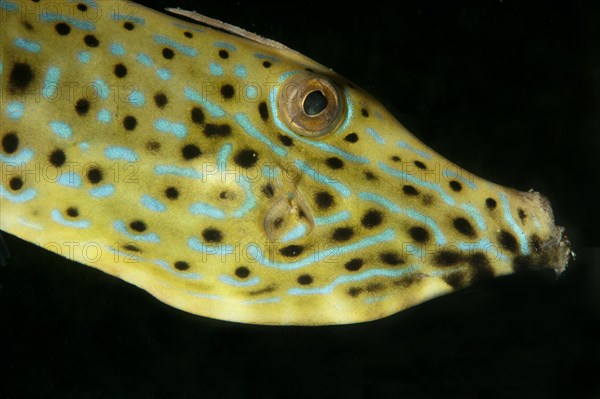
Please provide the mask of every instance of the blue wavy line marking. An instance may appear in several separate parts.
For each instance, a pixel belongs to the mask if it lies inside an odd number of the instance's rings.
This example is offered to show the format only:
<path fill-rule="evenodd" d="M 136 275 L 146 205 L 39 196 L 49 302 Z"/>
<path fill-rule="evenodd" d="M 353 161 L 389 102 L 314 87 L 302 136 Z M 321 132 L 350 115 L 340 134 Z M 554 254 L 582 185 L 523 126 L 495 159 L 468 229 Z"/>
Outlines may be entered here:
<path fill-rule="evenodd" d="M 57 180 L 57 183 L 63 186 L 73 188 L 81 188 L 82 184 L 82 180 L 79 174 L 75 172 L 71 171 L 65 173 L 64 174 L 63 172 Z"/>
<path fill-rule="evenodd" d="M 17 11 L 18 7 L 15 3 L 4 0 L 0 0 L 0 8 L 5 10 L 9 12 L 12 12 Z"/>
<path fill-rule="evenodd" d="M 129 162 L 136 162 L 139 160 L 139 156 L 132 150 L 128 148 L 124 147 L 110 146 L 105 149 L 104 153 L 107 158 L 113 160 L 123 160 Z"/>
<path fill-rule="evenodd" d="M 54 96 L 58 87 L 58 83 L 60 79 L 61 73 L 60 68 L 51 66 L 53 67 L 49 67 L 45 77 L 44 85 L 42 89 L 42 96 L 47 99 Z"/>
<path fill-rule="evenodd" d="M 260 53 L 256 53 L 254 54 L 255 58 L 260 59 L 267 60 L 275 62 L 279 62 L 279 58 L 273 56 Z"/>
<path fill-rule="evenodd" d="M 89 142 L 82 142 L 78 144 L 79 149 L 82 151 L 86 151 L 90 149 L 90 145 Z"/>
<path fill-rule="evenodd" d="M 299 239 L 305 235 L 307 231 L 307 226 L 304 224 L 299 224 L 280 238 L 279 241 L 283 243 Z"/>
<path fill-rule="evenodd" d="M 185 124 L 181 123 L 171 122 L 163 118 L 159 118 L 161 119 L 156 120 L 154 125 L 155 129 L 163 133 L 169 133 L 174 135 L 180 139 L 186 138 L 188 131 L 187 133 L 187 128 Z"/>
<path fill-rule="evenodd" d="M 50 126 L 53 132 L 54 133 L 59 137 L 65 139 L 70 139 L 72 136 L 72 132 L 71 128 L 67 123 L 59 121 L 52 121 L 51 123 L 50 121 Z"/>
<path fill-rule="evenodd" d="M 445 169 L 443 173 L 444 177 L 448 178 L 446 179 L 454 178 L 459 180 L 465 184 L 470 188 L 474 190 L 477 188 L 475 184 L 467 178 L 456 172 L 452 170 L 446 169 Z"/>
<path fill-rule="evenodd" d="M 22 118 L 24 114 L 25 108 L 23 103 L 19 101 L 13 101 L 9 103 L 8 103 L 6 111 L 8 117 L 13 120 L 18 120 Z"/>
<path fill-rule="evenodd" d="M 364 299 L 364 303 L 369 304 L 377 303 L 382 301 L 386 299 L 389 296 L 376 296 L 374 297 L 368 297 Z"/>
<path fill-rule="evenodd" d="M 158 68 L 156 72 L 157 76 L 164 80 L 170 80 L 172 76 L 172 74 L 170 70 L 166 68 Z"/>
<path fill-rule="evenodd" d="M 527 237 L 526 235 L 519 225 L 517 224 L 512 216 L 509 202 L 505 193 L 501 192 L 499 194 L 504 210 L 504 217 L 506 221 L 511 228 L 517 235 L 519 239 L 521 248 L 521 252 L 525 255 L 529 255 L 529 249 Z"/>
<path fill-rule="evenodd" d="M 479 212 L 477 208 L 470 204 L 464 204 L 460 206 L 464 210 L 474 219 L 480 230 L 484 231 L 488 230 L 484 219 L 480 213 Z"/>
<path fill-rule="evenodd" d="M 194 31 L 200 33 L 204 33 L 205 31 L 196 27 L 192 26 L 188 26 L 188 25 L 176 22 L 173 22 L 172 25 L 179 28 Z"/>
<path fill-rule="evenodd" d="M 129 93 L 128 98 L 128 103 L 134 105 L 132 106 L 141 107 L 145 105 L 145 97 L 143 93 L 141 91 L 137 90 L 133 90 Z"/>
<path fill-rule="evenodd" d="M 323 260 L 329 257 L 334 256 L 341 255 L 345 253 L 352 252 L 375 245 L 379 243 L 390 241 L 394 239 L 395 233 L 393 229 L 389 229 L 377 235 L 370 236 L 351 244 L 344 246 L 336 246 L 317 251 L 303 259 L 293 262 L 273 262 L 267 259 L 260 248 L 256 245 L 249 245 L 247 250 L 249 255 L 261 264 L 265 266 L 275 268 L 281 270 L 294 270 L 305 267 Z"/>
<path fill-rule="evenodd" d="M 409 243 L 405 245 L 406 252 L 410 253 L 411 254 L 421 260 L 424 260 L 425 256 L 425 253 L 423 247 L 421 246 L 414 245 Z"/>
<path fill-rule="evenodd" d="M 43 226 L 29 221 L 27 220 L 22 216 L 21 215 L 18 219 L 18 221 L 20 224 L 33 229 L 40 231 L 44 229 Z M 1 185 L 0 188 L 1 190 Z"/>
<path fill-rule="evenodd" d="M 238 113 L 234 115 L 235 121 L 251 136 L 267 145 L 274 153 L 282 157 L 287 156 L 287 151 L 283 148 L 276 145 L 255 127 L 253 126 L 248 117 L 245 113 Z"/>
<path fill-rule="evenodd" d="M 90 62 L 91 58 L 91 53 L 87 51 L 80 51 L 77 57 L 80 62 L 84 64 L 86 64 Z"/>
<path fill-rule="evenodd" d="M 111 53 L 116 56 L 119 57 L 124 56 L 126 53 L 125 49 L 122 44 L 115 42 L 111 44 Z"/>
<path fill-rule="evenodd" d="M 381 137 L 377 131 L 371 128 L 366 128 L 366 132 L 379 144 L 385 144 L 385 140 Z"/>
<path fill-rule="evenodd" d="M 208 111 L 211 116 L 216 117 L 222 117 L 226 115 L 226 112 L 219 106 L 209 101 L 199 93 L 192 88 L 186 87 L 184 90 L 184 96 L 189 100 L 197 103 L 201 105 Z"/>
<path fill-rule="evenodd" d="M 72 227 L 82 229 L 89 228 L 92 224 L 87 220 L 75 220 L 77 221 L 66 220 L 58 209 L 51 210 L 51 217 L 55 222 L 68 227 Z"/>
<path fill-rule="evenodd" d="M 38 42 L 29 40 L 22 38 L 17 38 L 13 41 L 15 46 L 30 52 L 35 53 L 39 53 L 41 50 L 41 46 Z"/>
<path fill-rule="evenodd" d="M 217 166 L 220 171 L 222 171 L 226 170 L 227 164 L 228 159 L 232 151 L 233 147 L 234 146 L 230 143 L 225 143 L 221 148 L 218 153 L 217 160 Z"/>
<path fill-rule="evenodd" d="M 154 233 L 140 234 L 133 234 L 129 232 L 127 228 L 125 223 L 121 220 L 117 220 L 113 222 L 113 226 L 116 230 L 130 239 L 137 241 L 156 243 L 160 243 L 160 239 L 158 235 Z"/>
<path fill-rule="evenodd" d="M 109 185 L 104 185 L 99 187 L 95 187 L 89 190 L 90 195 L 96 198 L 105 198 L 109 197 L 113 195 L 115 191 L 115 187 L 111 184 L 107 184 Z"/>
<path fill-rule="evenodd" d="M 429 226 L 433 230 L 437 244 L 442 245 L 446 244 L 446 238 L 435 221 L 431 218 L 422 214 L 411 208 L 402 208 L 397 205 L 388 199 L 373 193 L 367 192 L 360 192 L 358 195 L 360 199 L 377 203 L 394 213 L 401 213 L 411 218 L 419 221 Z"/>
<path fill-rule="evenodd" d="M 232 51 L 237 51 L 237 48 L 233 45 L 229 43 L 221 41 L 215 41 L 213 44 L 214 47 L 226 49 Z"/>
<path fill-rule="evenodd" d="M 278 111 L 276 103 L 277 95 L 277 89 L 272 89 L 269 95 L 270 110 L 273 116 L 273 119 L 277 127 L 295 139 L 306 144 L 316 147 L 322 151 L 338 155 L 345 159 L 356 163 L 365 164 L 371 163 L 368 158 L 349 153 L 341 149 L 326 143 L 306 139 L 296 134 L 283 124 L 278 115 Z M 281 76 L 279 80 L 280 85 L 285 79 L 294 74 L 294 72 L 290 73 L 286 73 Z M 347 119 L 348 122 L 351 119 Z"/>
<path fill-rule="evenodd" d="M 201 298 L 203 299 L 220 300 L 224 299 L 222 297 L 217 295 L 211 294 L 200 293 L 189 290 L 187 290 L 186 293 L 195 297 Z"/>
<path fill-rule="evenodd" d="M 98 79 L 93 82 L 94 89 L 96 90 L 96 91 L 99 97 L 104 100 L 108 99 L 110 93 L 110 89 L 102 79 Z"/>
<path fill-rule="evenodd" d="M 282 299 L 279 297 L 270 297 L 268 298 L 263 298 L 252 300 L 248 300 L 243 302 L 243 304 L 249 305 L 260 304 L 273 303 L 277 303 L 281 302 Z"/>
<path fill-rule="evenodd" d="M 248 76 L 248 72 L 245 66 L 240 64 L 239 64 L 235 66 L 234 70 L 234 74 L 238 77 L 242 79 L 246 79 Z"/>
<path fill-rule="evenodd" d="M 188 247 L 196 251 L 209 254 L 216 255 L 226 255 L 234 253 L 234 248 L 232 246 L 223 244 L 209 245 L 205 244 L 196 237 L 190 237 L 188 240 Z"/>
<path fill-rule="evenodd" d="M 336 214 L 328 216 L 320 217 L 314 217 L 315 225 L 324 225 L 333 224 L 345 221 L 349 219 L 351 215 L 349 211 L 345 210 Z"/>
<path fill-rule="evenodd" d="M 314 180 L 318 182 L 329 186 L 339 192 L 342 196 L 346 197 L 350 196 L 351 192 L 346 186 L 337 180 L 327 176 L 312 168 L 307 165 L 307 164 L 300 160 L 296 160 L 295 165 L 304 173 L 309 177 Z"/>
<path fill-rule="evenodd" d="M 214 219 L 226 219 L 226 213 L 220 209 L 208 204 L 200 202 L 196 202 L 189 206 L 189 213 L 193 215 L 202 215 L 210 217 Z"/>
<path fill-rule="evenodd" d="M 371 269 L 358 274 L 345 275 L 338 277 L 332 282 L 326 286 L 310 288 L 300 288 L 294 287 L 287 290 L 289 295 L 305 295 L 326 294 L 330 294 L 336 286 L 349 283 L 353 283 L 362 281 L 376 277 L 401 277 L 407 274 L 413 273 L 419 270 L 419 267 L 415 265 L 411 265 L 404 268 L 398 269 Z"/>
<path fill-rule="evenodd" d="M 136 57 L 136 60 L 141 64 L 147 67 L 153 68 L 154 66 L 154 64 L 150 56 L 146 54 L 142 53 L 138 53 Z"/>
<path fill-rule="evenodd" d="M 145 19 L 141 17 L 130 15 L 126 15 L 120 14 L 116 12 L 112 12 L 111 18 L 115 21 L 127 21 L 134 22 L 138 24 L 143 25 L 145 24 Z"/>
<path fill-rule="evenodd" d="M 161 35 L 156 34 L 153 35 L 153 39 L 156 43 L 170 46 L 174 48 L 180 52 L 186 55 L 191 57 L 195 57 L 198 55 L 198 51 L 195 48 L 183 45 L 171 39 Z"/>
<path fill-rule="evenodd" d="M 380 169 L 389 174 L 399 179 L 407 181 L 426 188 L 431 189 L 438 192 L 445 203 L 449 205 L 455 205 L 455 200 L 444 191 L 438 184 L 424 181 L 408 173 L 394 169 L 382 162 L 378 160 L 377 164 Z"/>
<path fill-rule="evenodd" d="M 182 168 L 177 166 L 171 165 L 157 165 L 154 169 L 154 173 L 159 176 L 164 175 L 172 175 L 194 179 L 202 179 L 202 174 L 196 170 L 192 168 Z"/>
<path fill-rule="evenodd" d="M 214 62 L 211 62 L 209 65 L 209 73 L 213 76 L 223 76 L 224 74 L 224 70 L 222 66 L 218 63 Z"/>
<path fill-rule="evenodd" d="M 428 160 L 432 158 L 431 154 L 428 153 L 422 150 L 416 149 L 407 143 L 403 141 L 400 141 L 396 144 L 400 147 L 408 150 Z"/>
<path fill-rule="evenodd" d="M 29 148 L 24 148 L 20 153 L 11 156 L 2 154 L 0 152 L 0 162 L 14 164 L 24 164 L 29 162 L 33 159 L 34 155 L 34 151 Z"/>
<path fill-rule="evenodd" d="M 41 12 L 40 17 L 41 21 L 46 22 L 56 22 L 58 21 L 67 22 L 72 25 L 81 30 L 88 31 L 95 31 L 95 25 L 89 21 L 85 21 L 79 20 L 60 14 L 49 12 Z"/>
<path fill-rule="evenodd" d="M 346 118 L 342 125 L 336 130 L 340 133 L 345 131 L 351 122 L 354 116 L 354 105 L 352 100 L 352 96 L 348 87 L 344 87 L 344 96 L 346 100 Z"/>
<path fill-rule="evenodd" d="M 11 202 L 16 203 L 23 203 L 28 202 L 34 199 L 37 195 L 37 191 L 32 188 L 27 189 L 19 194 L 14 194 L 8 190 L 2 185 L 0 185 L 0 197 L 5 198 Z"/>
<path fill-rule="evenodd" d="M 164 212 L 168 209 L 167 208 L 162 202 L 155 198 L 147 194 L 146 194 L 142 196 L 140 201 L 143 206 L 155 212 Z"/>
<path fill-rule="evenodd" d="M 258 96 L 258 89 L 257 87 L 252 85 L 253 84 L 249 84 L 245 86 L 245 93 L 246 97 L 250 100 L 253 100 L 257 98 Z"/>
<path fill-rule="evenodd" d="M 110 123 L 112 116 L 110 112 L 106 109 L 102 109 L 98 112 L 97 117 L 98 121 L 104 123 Z"/>
<path fill-rule="evenodd" d="M 219 278 L 220 281 L 228 285 L 239 287 L 249 287 L 254 286 L 260 283 L 260 279 L 256 276 L 248 280 L 244 281 L 239 281 L 227 275 L 221 275 Z"/>
<path fill-rule="evenodd" d="M 249 212 L 256 206 L 257 202 L 252 190 L 251 184 L 246 176 L 242 175 L 240 178 L 240 183 L 239 183 L 242 187 L 244 191 L 245 195 L 245 200 L 241 207 L 233 212 L 232 216 L 235 218 L 240 218 L 244 216 Z"/>

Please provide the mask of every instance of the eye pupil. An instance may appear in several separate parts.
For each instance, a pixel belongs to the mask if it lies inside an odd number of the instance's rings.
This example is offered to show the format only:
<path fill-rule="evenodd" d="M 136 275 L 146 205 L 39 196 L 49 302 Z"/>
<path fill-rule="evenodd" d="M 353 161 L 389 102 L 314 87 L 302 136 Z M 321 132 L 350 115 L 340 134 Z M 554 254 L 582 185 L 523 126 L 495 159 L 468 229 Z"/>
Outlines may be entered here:
<path fill-rule="evenodd" d="M 304 110 L 307 115 L 312 116 L 317 115 L 326 109 L 328 104 L 327 98 L 325 96 L 321 91 L 315 90 L 308 94 L 305 99 L 303 105 Z"/>

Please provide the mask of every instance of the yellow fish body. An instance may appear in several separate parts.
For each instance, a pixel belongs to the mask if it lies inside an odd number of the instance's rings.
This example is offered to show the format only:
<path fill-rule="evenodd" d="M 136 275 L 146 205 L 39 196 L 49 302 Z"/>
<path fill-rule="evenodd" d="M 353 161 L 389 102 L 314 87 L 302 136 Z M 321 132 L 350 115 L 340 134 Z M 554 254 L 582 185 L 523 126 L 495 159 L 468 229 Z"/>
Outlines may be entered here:
<path fill-rule="evenodd" d="M 492 277 L 532 267 L 549 267 L 561 273 L 570 257 L 569 244 L 560 227 L 556 227 L 548 202 L 536 192 L 520 192 L 482 180 L 440 156 L 415 138 L 375 99 L 334 72 L 283 46 L 213 21 L 205 21 L 238 34 L 231 34 L 165 15 L 128 1 L 59 2 L 50 8 L 42 2 L 0 0 L 2 18 L 0 68 L 2 95 L 0 111 L 1 229 L 139 286 L 167 304 L 198 315 L 246 323 L 319 325 L 353 323 L 381 318 L 432 298 Z"/>

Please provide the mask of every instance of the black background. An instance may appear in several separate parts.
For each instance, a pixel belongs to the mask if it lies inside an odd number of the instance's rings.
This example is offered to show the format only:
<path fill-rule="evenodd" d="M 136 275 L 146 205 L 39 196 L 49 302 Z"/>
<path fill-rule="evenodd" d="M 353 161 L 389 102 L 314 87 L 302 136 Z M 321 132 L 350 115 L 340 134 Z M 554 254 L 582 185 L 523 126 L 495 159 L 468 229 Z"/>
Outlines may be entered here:
<path fill-rule="evenodd" d="M 195 10 L 282 42 L 342 74 L 381 99 L 414 134 L 444 156 L 485 179 L 522 190 L 533 188 L 550 198 L 558 225 L 564 225 L 578 257 L 558 281 L 547 272 L 532 272 L 500 278 L 424 304 L 379 321 L 354 325 L 311 328 L 250 326 L 189 315 L 161 303 L 132 285 L 59 257 L 4 233 L 13 257 L 8 266 L 0 270 L 0 364 L 4 381 L 0 386 L 1 398 L 278 398 L 282 397 L 401 398 L 600 398 L 600 242 L 598 204 L 600 134 L 600 5 L 592 2 L 479 1 L 431 2 L 365 2 L 324 10 L 321 2 L 281 2 L 276 7 L 231 1 L 172 1 L 142 1 L 152 7 L 178 6 Z"/>

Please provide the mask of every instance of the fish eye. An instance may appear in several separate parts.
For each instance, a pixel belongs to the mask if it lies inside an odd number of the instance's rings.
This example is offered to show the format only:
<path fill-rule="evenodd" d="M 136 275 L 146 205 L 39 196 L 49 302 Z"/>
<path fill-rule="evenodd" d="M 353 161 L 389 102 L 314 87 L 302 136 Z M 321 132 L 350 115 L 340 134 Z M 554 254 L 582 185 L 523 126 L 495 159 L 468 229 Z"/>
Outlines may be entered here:
<path fill-rule="evenodd" d="M 281 87 L 277 100 L 278 109 L 282 120 L 289 129 L 302 136 L 309 137 L 321 137 L 333 131 L 339 124 L 345 111 L 344 101 L 338 87 L 330 80 L 322 75 L 306 72 L 300 72 L 287 79 Z"/>

